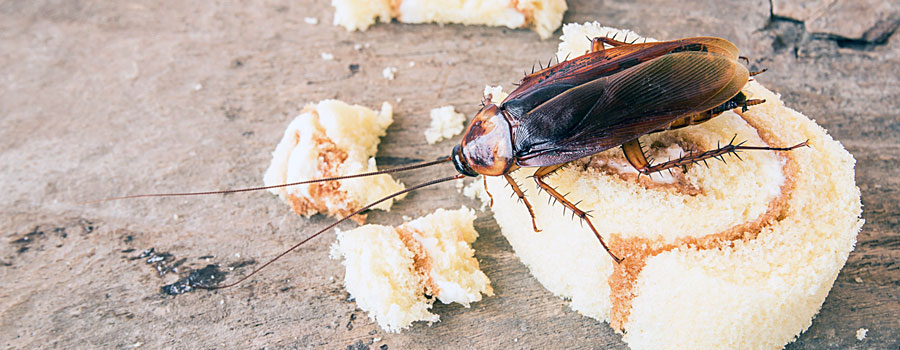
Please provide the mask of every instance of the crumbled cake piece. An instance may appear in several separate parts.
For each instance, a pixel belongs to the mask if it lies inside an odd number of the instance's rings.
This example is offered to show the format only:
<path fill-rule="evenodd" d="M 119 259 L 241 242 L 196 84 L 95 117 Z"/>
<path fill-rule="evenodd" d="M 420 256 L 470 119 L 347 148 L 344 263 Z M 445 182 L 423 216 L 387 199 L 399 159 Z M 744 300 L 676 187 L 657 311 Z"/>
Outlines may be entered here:
<path fill-rule="evenodd" d="M 567 6 L 565 0 L 425 0 L 394 1 L 390 0 L 332 0 L 332 4 L 335 8 L 334 24 L 343 26 L 349 31 L 366 29 L 377 21 L 389 22 L 394 18 L 403 23 L 456 23 L 471 25 L 505 26 L 509 28 L 532 28 L 544 39 L 548 38 L 560 25 Z"/>
<path fill-rule="evenodd" d="M 502 86 L 499 85 L 495 86 L 486 85 L 483 92 L 483 96 L 491 96 L 491 102 L 497 104 L 501 103 L 508 95 L 508 93 L 504 92 Z"/>
<path fill-rule="evenodd" d="M 868 329 L 864 328 L 861 328 L 857 330 L 856 334 L 856 338 L 860 341 L 864 340 L 865 339 L 867 335 Z"/>
<path fill-rule="evenodd" d="M 348 104 L 337 100 L 325 100 L 318 103 L 306 105 L 301 114 L 291 122 L 273 153 L 273 159 L 264 176 L 264 185 L 269 186 L 300 181 L 377 171 L 374 155 L 380 140 L 388 126 L 393 122 L 391 105 L 385 101 L 378 113 L 366 107 Z M 336 217 L 343 217 L 378 199 L 404 189 L 404 186 L 386 174 L 381 175 L 270 189 L 291 206 L 298 215 L 308 216 L 317 213 L 323 213 Z M 399 196 L 373 207 L 373 209 L 389 210 L 394 200 L 403 199 Z M 365 213 L 352 218 L 360 223 L 365 221 Z"/>
<path fill-rule="evenodd" d="M 457 210 L 439 209 L 433 213 L 396 227 L 376 225 L 366 225 L 350 231 L 338 232 L 338 240 L 332 247 L 332 258 L 343 257 L 346 269 L 345 284 L 348 291 L 355 299 L 359 308 L 367 312 L 385 331 L 397 332 L 408 327 L 415 321 L 436 322 L 440 317 L 430 312 L 434 299 L 425 295 L 429 295 L 446 304 L 456 302 L 468 307 L 470 303 L 480 301 L 483 295 L 494 295 L 489 280 L 480 269 L 470 244 L 475 241 L 478 235 L 473 226 L 475 215 L 473 210 L 464 207 Z"/>
<path fill-rule="evenodd" d="M 387 79 L 388 80 L 394 80 L 396 75 L 397 69 L 396 67 L 390 66 L 383 69 L 382 74 L 383 78 Z"/>
<path fill-rule="evenodd" d="M 464 114 L 455 111 L 454 106 L 444 106 L 430 110 L 430 116 L 431 120 L 429 128 L 424 131 L 426 141 L 430 144 L 434 144 L 440 141 L 454 137 L 463 131 L 466 118 Z"/>

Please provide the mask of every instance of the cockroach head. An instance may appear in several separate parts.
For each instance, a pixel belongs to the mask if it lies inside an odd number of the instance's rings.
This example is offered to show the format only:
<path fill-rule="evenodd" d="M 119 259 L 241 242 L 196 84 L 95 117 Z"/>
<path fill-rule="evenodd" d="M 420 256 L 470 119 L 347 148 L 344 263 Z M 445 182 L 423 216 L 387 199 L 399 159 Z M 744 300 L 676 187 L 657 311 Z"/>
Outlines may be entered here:
<path fill-rule="evenodd" d="M 469 166 L 462 153 L 462 149 L 461 145 L 456 145 L 453 149 L 451 156 L 452 161 L 457 171 L 462 174 L 467 176 L 474 177 L 478 176 L 478 173 L 473 170 Z"/>
<path fill-rule="evenodd" d="M 473 119 L 463 137 L 460 145 L 454 147 L 451 157 L 457 170 L 462 174 L 469 176 L 476 176 L 480 174 L 491 176 L 497 176 L 509 173 L 514 164 L 514 155 L 511 136 L 511 127 L 501 109 L 496 105 L 491 103 L 482 108 Z"/>

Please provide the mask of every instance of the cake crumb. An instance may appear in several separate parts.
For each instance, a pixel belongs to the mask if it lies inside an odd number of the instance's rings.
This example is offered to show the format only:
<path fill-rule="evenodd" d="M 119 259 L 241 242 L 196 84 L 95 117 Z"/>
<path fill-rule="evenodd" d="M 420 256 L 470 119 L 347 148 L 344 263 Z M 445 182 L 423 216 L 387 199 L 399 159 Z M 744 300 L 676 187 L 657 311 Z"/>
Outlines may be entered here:
<path fill-rule="evenodd" d="M 482 204 L 479 210 L 483 212 L 491 202 L 491 198 L 487 194 L 483 185 L 484 182 L 482 174 L 462 189 L 463 195 L 471 199 L 479 200 Z"/>
<path fill-rule="evenodd" d="M 855 277 L 854 280 L 857 283 L 863 283 L 863 280 L 859 277 Z"/>
<path fill-rule="evenodd" d="M 321 54 L 321 58 L 326 61 L 330 61 L 334 59 L 334 58 L 333 54 L 325 52 L 322 52 Z"/>
<path fill-rule="evenodd" d="M 494 86 L 486 85 L 483 92 L 483 96 L 491 96 L 491 102 L 498 104 L 502 102 L 508 95 L 508 93 L 503 92 L 503 89 L 501 85 Z"/>
<path fill-rule="evenodd" d="M 864 340 L 866 337 L 868 331 L 869 330 L 865 328 L 861 328 L 856 331 L 856 338 L 860 341 Z"/>
<path fill-rule="evenodd" d="M 426 141 L 430 144 L 434 144 L 445 139 L 448 139 L 462 132 L 466 118 L 462 113 L 456 112 L 454 106 L 443 106 L 431 110 L 430 113 L 431 122 L 429 128 L 424 131 Z"/>
<path fill-rule="evenodd" d="M 397 72 L 397 68 L 389 66 L 389 67 L 384 68 L 382 72 L 383 77 L 386 79 L 390 80 L 394 80 L 395 78 L 395 73 Z"/>
<path fill-rule="evenodd" d="M 304 20 L 305 23 L 309 24 L 314 25 L 318 24 L 318 19 L 314 17 L 305 17 Z"/>

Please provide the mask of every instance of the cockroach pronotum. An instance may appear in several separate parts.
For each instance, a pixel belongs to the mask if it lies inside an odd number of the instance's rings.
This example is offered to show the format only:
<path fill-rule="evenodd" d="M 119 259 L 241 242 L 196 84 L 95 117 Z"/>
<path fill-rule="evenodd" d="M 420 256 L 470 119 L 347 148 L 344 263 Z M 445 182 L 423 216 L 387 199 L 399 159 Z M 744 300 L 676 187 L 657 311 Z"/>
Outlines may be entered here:
<path fill-rule="evenodd" d="M 702 123 L 732 109 L 744 109 L 766 101 L 749 98 L 740 91 L 757 72 L 750 72 L 740 61 L 737 47 L 727 40 L 714 37 L 697 37 L 664 42 L 630 43 L 605 37 L 591 39 L 591 50 L 583 55 L 526 75 L 515 90 L 498 105 L 491 102 L 491 96 L 485 96 L 482 109 L 477 113 L 450 156 L 433 161 L 381 171 L 262 187 L 222 191 L 134 195 L 107 199 L 209 194 L 241 192 L 398 172 L 449 162 L 455 166 L 457 174 L 412 186 L 367 205 L 306 238 L 237 281 L 223 286 L 198 287 L 212 289 L 231 287 L 247 279 L 281 257 L 353 216 L 396 196 L 428 186 L 469 176 L 503 176 L 531 214 L 534 231 L 539 231 L 530 202 L 509 174 L 523 167 L 538 167 L 532 178 L 539 187 L 584 221 L 613 260 L 621 262 L 610 250 L 591 222 L 589 215 L 544 182 L 544 178 L 569 162 L 621 145 L 627 161 L 641 174 L 649 174 L 744 150 L 789 151 L 808 144 L 804 142 L 788 147 L 745 146 L 731 142 L 724 146 L 703 152 L 691 152 L 677 159 L 655 164 L 647 160 L 638 139 L 644 135 Z"/>

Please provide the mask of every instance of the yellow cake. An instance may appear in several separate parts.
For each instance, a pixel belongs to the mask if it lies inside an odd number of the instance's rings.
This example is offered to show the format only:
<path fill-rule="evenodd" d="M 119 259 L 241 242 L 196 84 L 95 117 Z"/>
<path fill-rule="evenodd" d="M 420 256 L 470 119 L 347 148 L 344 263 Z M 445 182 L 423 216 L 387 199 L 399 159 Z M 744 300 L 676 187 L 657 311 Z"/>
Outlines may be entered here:
<path fill-rule="evenodd" d="M 408 0 L 402 1 L 384 0 L 331 0 L 335 9 L 334 24 L 343 26 L 348 30 L 364 30 L 378 21 L 389 22 L 394 18 L 403 23 L 455 23 L 471 25 L 505 26 L 509 28 L 532 28 L 543 38 L 548 38 L 560 25 L 567 6 L 564 0 Z"/>
<path fill-rule="evenodd" d="M 363 106 L 349 104 L 336 100 L 325 100 L 304 106 L 301 114 L 291 122 L 273 153 L 273 159 L 264 176 L 264 185 L 269 186 L 307 180 L 377 171 L 375 156 L 380 139 L 393 121 L 391 105 L 385 102 L 378 112 Z M 297 214 L 307 216 L 318 213 L 324 213 L 339 219 L 378 199 L 404 189 L 403 185 L 392 179 L 390 175 L 381 175 L 270 189 L 290 206 Z M 402 195 L 373 206 L 374 209 L 389 210 L 394 200 L 403 199 Z M 353 217 L 359 224 L 365 221 L 365 213 Z"/>
<path fill-rule="evenodd" d="M 732 139 L 752 145 L 782 147 L 809 140 L 809 146 L 789 152 L 747 151 L 739 153 L 742 160 L 726 155 L 727 164 L 716 160 L 687 169 L 638 178 L 618 147 L 575 162 L 550 175 L 546 181 L 592 215 L 592 221 L 616 255 L 625 259 L 620 265 L 613 262 L 587 227 L 555 204 L 548 204 L 546 193 L 539 193 L 531 176 L 535 168 L 521 169 L 512 175 L 526 190 L 535 209 L 540 234 L 533 231 L 527 209 L 515 198 L 497 193 L 506 190 L 503 178 L 489 177 L 488 187 L 494 195 L 493 211 L 505 237 L 531 272 L 550 292 L 570 300 L 572 308 L 584 315 L 610 323 L 633 349 L 779 349 L 808 328 L 853 247 L 862 224 L 860 196 L 854 181 L 854 158 L 811 119 L 785 106 L 778 96 L 752 80 L 743 92 L 767 102 L 740 113 L 731 110 L 703 124 L 642 137 L 641 141 L 658 159 L 678 155 L 681 149 L 711 149 Z M 594 23 L 564 25 L 558 58 L 577 57 L 590 48 L 589 36 L 624 36 L 624 32 Z"/>
<path fill-rule="evenodd" d="M 424 132 L 426 140 L 429 144 L 434 144 L 445 139 L 449 139 L 459 134 L 463 131 L 466 118 L 464 114 L 455 111 L 454 106 L 445 106 L 431 109 L 430 116 L 431 120 L 430 125 Z"/>
<path fill-rule="evenodd" d="M 342 258 L 346 269 L 344 281 L 347 291 L 354 297 L 359 308 L 363 310 L 386 331 L 397 332 L 408 327 L 415 321 L 436 322 L 440 317 L 430 312 L 434 299 L 426 296 L 432 296 L 445 304 L 460 303 L 468 307 L 470 303 L 480 301 L 483 295 L 494 295 L 489 280 L 480 268 L 470 244 L 479 237 L 473 226 L 475 215 L 473 210 L 464 207 L 457 210 L 439 209 L 433 213 L 396 227 L 377 225 L 365 225 L 350 231 L 338 232 L 338 239 L 332 248 L 332 258 Z"/>

